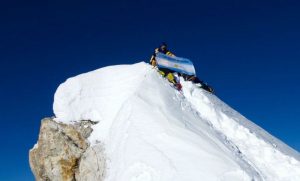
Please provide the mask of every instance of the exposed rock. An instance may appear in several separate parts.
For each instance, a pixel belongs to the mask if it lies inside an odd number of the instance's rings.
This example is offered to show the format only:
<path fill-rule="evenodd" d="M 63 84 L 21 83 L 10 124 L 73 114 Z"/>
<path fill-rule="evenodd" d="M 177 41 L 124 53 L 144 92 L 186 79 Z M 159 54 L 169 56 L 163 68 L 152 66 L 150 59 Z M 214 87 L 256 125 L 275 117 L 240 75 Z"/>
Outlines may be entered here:
<path fill-rule="evenodd" d="M 96 181 L 102 181 L 105 175 L 106 160 L 105 159 L 103 146 L 101 144 L 88 148 L 81 158 L 80 162 L 79 169 L 76 175 L 76 180 L 87 181 L 95 180 Z"/>
<path fill-rule="evenodd" d="M 90 148 L 87 139 L 92 131 L 91 125 L 95 123 L 88 121 L 81 121 L 80 123 L 72 124 L 67 124 L 59 123 L 50 118 L 46 118 L 42 120 L 38 142 L 30 151 L 29 155 L 30 165 L 36 179 L 45 181 L 49 180 L 54 181 L 92 180 L 101 180 L 104 175 L 105 160 L 103 152 L 103 147 L 99 145 Z M 95 168 L 99 172 L 94 173 Z M 100 152 L 93 152 L 94 149 Z M 92 162 L 88 164 L 85 162 Z"/>

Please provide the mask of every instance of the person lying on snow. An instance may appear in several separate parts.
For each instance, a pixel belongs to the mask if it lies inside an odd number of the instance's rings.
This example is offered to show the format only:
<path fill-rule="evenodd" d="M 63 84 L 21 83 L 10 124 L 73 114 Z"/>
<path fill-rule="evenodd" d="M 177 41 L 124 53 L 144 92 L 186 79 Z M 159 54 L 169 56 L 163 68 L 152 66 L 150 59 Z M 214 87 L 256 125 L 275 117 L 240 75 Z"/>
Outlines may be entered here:
<path fill-rule="evenodd" d="M 179 80 L 180 80 L 177 73 L 175 71 L 165 68 L 159 68 L 159 72 L 162 76 L 167 78 L 169 82 L 170 82 L 179 90 L 181 90 L 182 87 Z M 157 53 L 160 53 L 158 52 L 165 54 L 169 56 L 176 56 L 168 50 L 167 45 L 167 44 L 163 42 L 158 48 L 156 48 L 150 60 L 150 64 L 155 67 L 157 66 L 157 63 L 155 58 Z"/>
<path fill-rule="evenodd" d="M 205 82 L 201 80 L 197 77 L 193 75 L 180 74 L 182 75 L 179 75 L 183 77 L 185 81 L 190 81 L 197 86 L 209 92 L 214 93 L 214 89 L 206 83 Z"/>

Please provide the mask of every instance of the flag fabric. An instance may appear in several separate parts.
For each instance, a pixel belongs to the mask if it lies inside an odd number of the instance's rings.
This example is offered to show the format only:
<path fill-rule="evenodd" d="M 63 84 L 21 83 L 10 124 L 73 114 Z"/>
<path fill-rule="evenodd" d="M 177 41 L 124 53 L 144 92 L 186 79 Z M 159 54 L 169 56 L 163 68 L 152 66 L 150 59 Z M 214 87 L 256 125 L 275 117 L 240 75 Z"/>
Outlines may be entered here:
<path fill-rule="evenodd" d="M 174 71 L 180 73 L 190 75 L 196 75 L 196 72 L 194 67 L 193 62 L 186 58 L 179 57 L 173 56 L 169 56 L 159 52 L 158 54 L 157 52 L 156 59 L 155 57 L 157 64 L 158 68 L 166 68 Z"/>

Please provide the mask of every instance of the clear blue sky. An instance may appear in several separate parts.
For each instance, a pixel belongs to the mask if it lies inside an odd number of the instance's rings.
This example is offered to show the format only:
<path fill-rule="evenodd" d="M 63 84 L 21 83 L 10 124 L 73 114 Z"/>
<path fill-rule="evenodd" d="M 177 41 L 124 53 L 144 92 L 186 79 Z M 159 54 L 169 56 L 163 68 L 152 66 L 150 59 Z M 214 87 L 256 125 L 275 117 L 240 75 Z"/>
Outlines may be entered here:
<path fill-rule="evenodd" d="M 53 95 L 58 85 L 69 77 L 108 65 L 133 63 L 143 60 L 147 61 L 153 50 L 161 41 L 165 41 L 169 44 L 169 48 L 178 56 L 184 56 L 192 59 L 197 67 L 198 75 L 214 87 L 218 96 L 251 120 L 295 149 L 300 151 L 300 114 L 299 101 L 300 75 L 299 71 L 300 59 L 300 1 L 280 0 L 257 0 L 241 1 L 235 0 L 189 1 L 170 0 L 154 1 L 139 0 L 117 1 L 52 1 L 13 1 L 0 2 L 0 87 L 0 117 L 1 123 L 0 180 L 33 180 L 28 163 L 28 152 L 37 140 L 41 118 L 53 115 L 52 107 Z"/>

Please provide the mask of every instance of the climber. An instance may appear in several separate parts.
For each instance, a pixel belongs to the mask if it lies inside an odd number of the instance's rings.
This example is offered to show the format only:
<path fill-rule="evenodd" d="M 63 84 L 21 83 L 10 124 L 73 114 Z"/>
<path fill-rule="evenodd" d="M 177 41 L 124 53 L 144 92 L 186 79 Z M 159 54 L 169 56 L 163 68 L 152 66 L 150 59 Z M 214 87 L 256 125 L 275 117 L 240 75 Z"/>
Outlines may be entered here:
<path fill-rule="evenodd" d="M 169 82 L 170 82 L 179 90 L 181 90 L 182 87 L 179 81 L 180 80 L 176 73 L 172 70 L 165 68 L 158 68 L 159 72 L 162 76 L 167 78 Z M 157 67 L 157 63 L 155 57 L 156 59 L 156 54 L 160 52 L 161 53 L 165 54 L 169 56 L 176 56 L 168 50 L 167 45 L 165 42 L 162 42 L 160 46 L 157 48 L 155 50 L 152 56 L 151 55 L 150 63 L 153 67 Z"/>
<path fill-rule="evenodd" d="M 150 60 L 150 64 L 153 66 L 156 66 L 156 62 L 155 58 L 157 53 L 159 52 L 170 56 L 176 56 L 168 50 L 167 45 L 165 42 L 162 42 L 160 46 L 158 47 L 160 48 L 156 48 Z"/>

